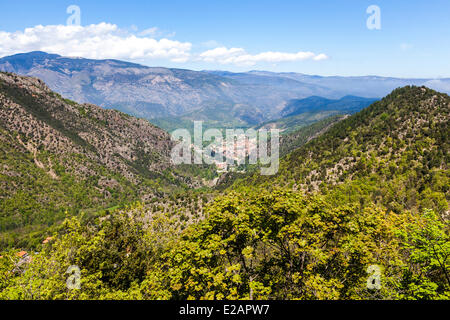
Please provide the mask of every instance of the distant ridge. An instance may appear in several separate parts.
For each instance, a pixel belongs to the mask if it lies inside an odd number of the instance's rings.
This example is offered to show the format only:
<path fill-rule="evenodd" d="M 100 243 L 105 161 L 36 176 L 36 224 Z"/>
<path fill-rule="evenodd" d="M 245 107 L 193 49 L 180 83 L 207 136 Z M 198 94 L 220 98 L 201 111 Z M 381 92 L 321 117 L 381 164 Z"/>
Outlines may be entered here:
<path fill-rule="evenodd" d="M 235 73 L 224 71 L 196 71 L 145 66 L 134 63 L 116 60 L 99 60 L 64 57 L 43 52 L 31 52 L 0 58 L 0 70 L 40 78 L 54 91 L 69 99 L 82 103 L 91 103 L 107 108 L 117 109 L 128 114 L 148 119 L 178 117 L 192 114 L 203 109 L 202 115 L 221 126 L 223 122 L 214 115 L 225 113 L 232 118 L 233 122 L 251 125 L 280 118 L 283 110 L 291 100 L 298 100 L 313 96 L 318 96 L 328 99 L 337 99 L 349 95 L 367 98 L 376 98 L 384 96 L 396 88 L 408 85 L 425 85 L 450 94 L 450 79 L 404 79 L 376 77 L 330 77 L 314 76 L 298 73 L 281 73 L 258 71 Z M 228 124 L 231 119 L 225 119 Z"/>
<path fill-rule="evenodd" d="M 295 100 L 290 101 L 287 106 L 283 109 L 282 114 L 283 116 L 288 117 L 308 112 L 329 111 L 339 111 L 342 113 L 348 113 L 352 114 L 361 110 L 379 99 L 373 98 L 367 98 L 359 97 L 348 95 L 338 100 L 328 99 L 321 97 L 315 96 L 309 97 L 305 99 Z"/>

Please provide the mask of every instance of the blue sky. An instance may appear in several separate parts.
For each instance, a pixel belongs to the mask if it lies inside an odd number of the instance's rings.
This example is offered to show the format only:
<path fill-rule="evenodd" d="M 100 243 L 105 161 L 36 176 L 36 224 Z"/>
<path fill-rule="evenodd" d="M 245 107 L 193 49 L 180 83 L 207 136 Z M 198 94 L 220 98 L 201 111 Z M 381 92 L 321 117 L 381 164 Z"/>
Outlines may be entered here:
<path fill-rule="evenodd" d="M 47 48 L 66 55 L 79 55 L 95 58 L 115 58 L 142 63 L 146 65 L 185 68 L 199 70 L 207 69 L 236 71 L 261 70 L 327 75 L 376 75 L 402 77 L 450 77 L 450 0 L 412 1 L 389 0 L 301 1 L 244 0 L 210 1 L 197 0 L 183 1 L 139 1 L 135 0 L 119 1 L 23 1 L 2 1 L 0 13 L 0 56 L 28 50 Z M 68 16 L 65 9 L 72 4 L 81 7 L 81 27 L 98 26 L 80 31 L 67 42 L 61 35 L 61 30 L 46 27 L 60 25 L 65 27 Z M 381 30 L 369 30 L 365 24 L 369 16 L 365 10 L 371 5 L 377 5 L 381 11 Z M 32 28 L 42 24 L 43 29 L 34 29 L 25 37 L 25 28 Z M 108 26 L 100 25 L 104 21 Z M 77 42 L 82 49 L 76 47 Z"/>

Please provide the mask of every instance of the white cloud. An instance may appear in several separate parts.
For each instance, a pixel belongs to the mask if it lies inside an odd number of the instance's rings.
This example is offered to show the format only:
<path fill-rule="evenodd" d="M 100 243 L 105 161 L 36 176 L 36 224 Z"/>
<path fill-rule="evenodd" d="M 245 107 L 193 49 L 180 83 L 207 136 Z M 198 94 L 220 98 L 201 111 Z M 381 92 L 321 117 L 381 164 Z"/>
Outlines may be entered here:
<path fill-rule="evenodd" d="M 409 43 L 402 43 L 401 42 L 400 47 L 402 51 L 406 51 L 412 49 L 413 47 L 413 45 Z"/>
<path fill-rule="evenodd" d="M 313 59 L 316 61 L 326 60 L 330 58 L 325 54 L 320 54 L 316 55 Z"/>
<path fill-rule="evenodd" d="M 174 32 L 168 32 L 161 30 L 157 27 L 153 27 L 144 30 L 140 32 L 139 33 L 140 36 L 148 36 L 154 38 L 161 38 L 159 37 L 171 38 L 175 36 L 177 34 Z"/>
<path fill-rule="evenodd" d="M 214 40 L 210 40 L 208 41 L 203 42 L 202 41 L 201 46 L 208 48 L 214 48 L 222 46 L 218 41 Z"/>
<path fill-rule="evenodd" d="M 185 62 L 190 59 L 192 44 L 188 42 L 182 42 L 171 40 L 165 38 L 157 40 L 145 35 L 151 35 L 151 30 L 157 32 L 157 28 L 147 29 L 140 37 L 120 29 L 115 24 L 101 23 L 87 26 L 72 26 L 58 25 L 38 26 L 13 33 L 0 31 L 0 57 L 21 52 L 40 51 L 59 54 L 65 56 L 78 56 L 95 59 L 103 59 L 107 58 L 118 59 L 168 59 L 175 62 Z"/>
<path fill-rule="evenodd" d="M 160 30 L 156 27 L 151 27 L 153 28 L 149 28 L 144 30 L 139 33 L 140 36 L 155 36 L 159 31 Z"/>
<path fill-rule="evenodd" d="M 286 53 L 270 51 L 257 54 L 248 54 L 244 48 L 232 48 L 220 47 L 216 41 L 207 41 L 201 46 L 214 48 L 198 54 L 192 54 L 192 44 L 188 42 L 182 42 L 168 39 L 176 34 L 166 34 L 156 27 L 151 28 L 138 32 L 138 28 L 134 25 L 127 29 L 120 29 L 117 25 L 103 22 L 86 26 L 46 25 L 40 25 L 15 32 L 5 32 L 0 30 L 0 56 L 4 56 L 31 51 L 41 51 L 59 54 L 63 56 L 72 56 L 96 59 L 119 59 L 143 61 L 153 59 L 159 59 L 182 63 L 189 61 L 199 61 L 223 64 L 231 64 L 245 66 L 252 66 L 259 63 L 268 63 L 291 62 L 306 60 L 318 61 L 328 59 L 328 55 L 309 52 Z"/>
<path fill-rule="evenodd" d="M 273 52 L 265 52 L 253 55 L 248 53 L 242 48 L 232 48 L 221 47 L 206 51 L 200 54 L 200 60 L 207 62 L 226 64 L 233 64 L 247 66 L 251 66 L 256 64 L 259 62 L 275 63 L 282 62 L 291 62 L 307 60 L 313 60 L 318 61 L 328 59 L 328 56 L 324 54 L 316 54 L 312 52 L 299 52 L 295 53 Z"/>

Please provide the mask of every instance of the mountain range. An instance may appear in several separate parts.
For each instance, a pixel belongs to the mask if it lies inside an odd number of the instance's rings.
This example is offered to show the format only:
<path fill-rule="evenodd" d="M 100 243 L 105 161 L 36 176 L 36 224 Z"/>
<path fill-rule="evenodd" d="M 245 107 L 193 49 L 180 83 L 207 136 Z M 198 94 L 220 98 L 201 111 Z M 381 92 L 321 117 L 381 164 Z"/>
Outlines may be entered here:
<path fill-rule="evenodd" d="M 64 57 L 58 55 L 41 52 L 32 52 L 0 58 L 0 70 L 39 78 L 46 82 L 51 89 L 65 97 L 80 103 L 91 103 L 110 109 L 115 109 L 139 117 L 148 119 L 163 118 L 155 122 L 173 128 L 172 120 L 178 123 L 197 115 L 214 123 L 252 126 L 283 117 L 284 111 L 291 101 L 316 96 L 328 99 L 339 99 L 349 95 L 367 98 L 380 98 L 396 88 L 408 85 L 424 85 L 450 94 L 450 79 L 410 79 L 388 78 L 374 76 L 358 77 L 332 77 L 314 76 L 297 73 L 277 73 L 258 71 L 235 73 L 220 71 L 196 71 L 145 66 L 133 63 L 115 60 L 98 60 Z"/>

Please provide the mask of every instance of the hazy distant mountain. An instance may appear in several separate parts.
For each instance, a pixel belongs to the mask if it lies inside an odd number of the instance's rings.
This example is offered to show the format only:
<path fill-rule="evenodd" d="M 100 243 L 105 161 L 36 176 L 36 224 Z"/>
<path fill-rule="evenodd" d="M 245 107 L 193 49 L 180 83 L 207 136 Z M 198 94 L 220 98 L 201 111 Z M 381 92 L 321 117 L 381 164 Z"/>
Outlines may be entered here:
<path fill-rule="evenodd" d="M 51 89 L 65 97 L 81 103 L 92 103 L 107 108 L 114 108 L 132 115 L 149 119 L 160 118 L 177 120 L 180 116 L 190 119 L 197 114 L 219 125 L 226 123 L 241 123 L 252 125 L 279 118 L 290 100 L 318 96 L 330 99 L 337 99 L 349 95 L 371 98 L 383 96 L 397 87 L 408 85 L 425 85 L 438 90 L 450 93 L 450 79 L 402 79 L 375 77 L 330 77 L 312 76 L 295 73 L 278 73 L 255 71 L 244 73 L 233 73 L 221 71 L 193 71 L 187 70 L 149 67 L 137 64 L 115 60 L 98 60 L 62 57 L 58 55 L 41 52 L 32 52 L 0 58 L 0 71 L 12 72 L 23 75 L 38 77 L 47 83 Z M 226 114 L 226 119 L 217 119 Z"/>
<path fill-rule="evenodd" d="M 41 52 L 33 52 L 0 59 L 0 70 L 9 72 L 38 77 L 47 83 L 51 88 L 65 97 L 81 103 L 94 103 L 105 107 L 118 109 L 127 113 L 148 118 L 157 116 L 178 115 L 192 110 L 209 101 L 226 100 L 233 94 L 228 92 L 233 86 L 232 81 L 207 74 L 192 71 L 160 68 L 151 68 L 131 63 L 113 60 L 95 60 L 76 58 L 67 58 L 56 55 L 51 55 Z"/>
<path fill-rule="evenodd" d="M 127 62 L 112 60 L 96 60 L 77 58 L 69 58 L 42 52 L 32 52 L 6 57 L 0 59 L 0 71 L 12 72 L 37 77 L 43 80 L 55 91 L 66 97 L 81 103 L 89 102 L 108 108 L 114 108 L 133 115 L 149 118 L 184 115 L 205 108 L 211 109 L 218 104 L 222 110 L 224 105 L 232 111 L 238 104 L 242 118 L 254 114 L 262 114 L 267 119 L 276 116 L 287 100 L 314 95 L 329 95 L 333 93 L 316 85 L 304 84 L 296 80 L 273 77 L 258 77 L 261 81 L 245 81 L 222 76 L 211 73 L 177 69 L 153 68 Z"/>
<path fill-rule="evenodd" d="M 353 96 L 346 96 L 338 100 L 334 100 L 316 96 L 312 96 L 304 99 L 296 100 L 291 100 L 287 105 L 281 112 L 282 116 L 290 117 L 309 112 L 328 111 L 338 111 L 342 113 L 347 113 L 351 114 L 359 111 L 367 107 L 374 102 L 378 100 L 374 98 L 365 98 Z"/>
<path fill-rule="evenodd" d="M 291 133 L 317 122 L 327 123 L 328 119 L 333 116 L 341 118 L 360 111 L 379 99 L 372 98 L 365 98 L 353 96 L 346 96 L 338 100 L 329 99 L 317 96 L 313 96 L 303 99 L 297 99 L 289 101 L 286 106 L 281 112 L 281 118 L 265 122 L 255 128 L 261 128 L 272 129 L 276 128 L 282 130 L 283 135 Z M 315 128 L 320 131 L 323 129 L 319 124 Z M 307 132 L 314 133 L 314 130 L 307 129 Z M 302 141 L 307 139 L 303 135 Z"/>
<path fill-rule="evenodd" d="M 374 76 L 357 76 L 349 77 L 331 76 L 327 77 L 314 75 L 309 75 L 298 73 L 276 73 L 260 71 L 251 71 L 247 73 L 254 76 L 275 77 L 279 77 L 299 81 L 303 83 L 328 89 L 336 95 L 317 94 L 320 96 L 337 99 L 346 95 L 351 95 L 369 98 L 375 97 L 380 98 L 388 94 L 396 88 L 403 87 L 409 85 L 425 86 L 443 92 L 450 93 L 450 78 L 442 79 L 418 79 L 398 78 Z"/>

